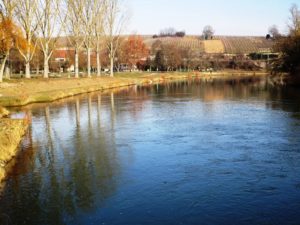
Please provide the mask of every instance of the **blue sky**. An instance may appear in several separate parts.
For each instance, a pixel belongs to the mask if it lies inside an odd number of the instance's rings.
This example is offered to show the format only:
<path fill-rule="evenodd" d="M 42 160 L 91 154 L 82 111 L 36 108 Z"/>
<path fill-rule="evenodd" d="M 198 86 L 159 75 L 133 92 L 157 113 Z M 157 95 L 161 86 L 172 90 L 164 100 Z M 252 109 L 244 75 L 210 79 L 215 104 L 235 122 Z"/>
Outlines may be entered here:
<path fill-rule="evenodd" d="M 210 24 L 215 30 L 217 35 L 265 35 L 271 25 L 276 24 L 281 32 L 286 32 L 286 26 L 289 16 L 289 9 L 294 2 L 300 7 L 300 0 L 212 0 L 128 0 L 131 15 L 130 22 L 127 29 L 129 33 L 148 34 L 153 34 L 158 33 L 162 28 L 173 27 L 178 30 L 184 30 L 189 34 L 200 34 L 204 26 Z"/>

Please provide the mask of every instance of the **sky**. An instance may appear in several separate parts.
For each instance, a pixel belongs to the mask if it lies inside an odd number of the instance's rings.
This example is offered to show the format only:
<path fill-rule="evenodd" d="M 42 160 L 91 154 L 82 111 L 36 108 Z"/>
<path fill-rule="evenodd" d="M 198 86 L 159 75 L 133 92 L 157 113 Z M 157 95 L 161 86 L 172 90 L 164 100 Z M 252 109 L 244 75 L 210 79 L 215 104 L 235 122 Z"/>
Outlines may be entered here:
<path fill-rule="evenodd" d="M 214 29 L 216 35 L 238 35 L 261 36 L 265 36 L 270 26 L 274 24 L 278 26 L 279 30 L 283 33 L 288 32 L 286 27 L 289 17 L 289 10 L 293 2 L 300 7 L 300 0 L 126 0 L 129 4 L 130 21 L 127 29 L 129 33 L 146 34 L 154 35 L 164 28 L 173 27 L 177 30 L 184 30 L 188 34 L 194 35 L 201 34 L 205 25 L 211 25 Z"/>

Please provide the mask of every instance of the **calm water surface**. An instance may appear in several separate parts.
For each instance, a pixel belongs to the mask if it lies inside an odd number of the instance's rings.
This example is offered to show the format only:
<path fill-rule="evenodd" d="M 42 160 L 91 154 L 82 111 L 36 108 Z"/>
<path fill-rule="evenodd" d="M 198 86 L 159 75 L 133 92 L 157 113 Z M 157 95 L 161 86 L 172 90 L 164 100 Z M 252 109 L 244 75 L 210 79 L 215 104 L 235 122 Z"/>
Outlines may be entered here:
<path fill-rule="evenodd" d="M 46 105 L 34 105 L 21 110 L 32 116 L 32 124 L 22 144 L 22 154 L 18 159 L 0 196 L 0 224 L 57 225 L 120 224 L 124 225 L 151 224 L 159 225 L 194 224 L 300 224 L 300 91 L 292 89 L 275 89 L 260 83 L 246 84 L 224 84 L 220 83 L 204 84 L 197 82 L 183 82 L 147 87 L 139 87 L 108 94 L 94 93 Z"/>

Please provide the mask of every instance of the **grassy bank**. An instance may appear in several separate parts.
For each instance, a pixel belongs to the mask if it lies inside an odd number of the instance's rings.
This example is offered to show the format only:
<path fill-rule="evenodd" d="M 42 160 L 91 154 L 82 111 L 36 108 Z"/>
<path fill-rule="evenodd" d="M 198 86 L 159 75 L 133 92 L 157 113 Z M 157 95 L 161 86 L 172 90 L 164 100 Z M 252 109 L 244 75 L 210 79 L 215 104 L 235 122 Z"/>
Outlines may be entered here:
<path fill-rule="evenodd" d="M 234 71 L 236 72 L 201 73 L 126 73 L 117 73 L 114 78 L 107 77 L 93 78 L 82 78 L 78 79 L 70 78 L 60 78 L 45 80 L 47 79 L 33 79 L 29 80 L 21 79 L 8 81 L 7 83 L 0 85 L 0 106 L 23 106 L 32 103 L 49 102 L 63 98 L 89 92 L 99 91 L 123 86 L 138 85 L 161 82 L 167 80 L 176 79 L 178 80 L 196 76 L 203 79 L 226 78 L 231 78 L 234 76 L 240 77 L 241 76 L 251 76 L 254 74 L 257 76 L 265 74 L 261 73 Z"/>

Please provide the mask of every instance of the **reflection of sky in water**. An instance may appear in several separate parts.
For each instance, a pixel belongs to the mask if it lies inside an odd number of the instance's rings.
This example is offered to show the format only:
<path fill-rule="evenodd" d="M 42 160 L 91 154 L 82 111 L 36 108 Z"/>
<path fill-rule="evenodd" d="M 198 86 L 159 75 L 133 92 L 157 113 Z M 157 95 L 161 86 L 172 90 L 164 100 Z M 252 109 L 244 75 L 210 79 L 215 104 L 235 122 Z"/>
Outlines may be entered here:
<path fill-rule="evenodd" d="M 32 127 L 25 139 L 24 156 L 31 148 L 36 150 L 32 159 L 27 164 L 28 170 L 12 175 L 0 201 L 0 212 L 10 217 L 15 224 L 197 224 L 297 224 L 300 220 L 300 177 L 300 122 L 295 115 L 300 113 L 299 92 L 287 93 L 283 90 L 276 91 L 255 85 L 193 84 L 175 83 L 168 86 L 138 88 L 137 92 L 133 89 L 112 95 L 103 95 L 99 99 L 99 93 L 85 95 L 57 104 L 46 104 L 31 108 L 32 118 Z M 76 119 L 80 113 L 80 122 Z"/>
<path fill-rule="evenodd" d="M 15 119 L 21 119 L 25 118 L 25 113 L 23 112 L 17 112 L 19 113 L 14 113 L 10 115 L 10 118 Z"/>

